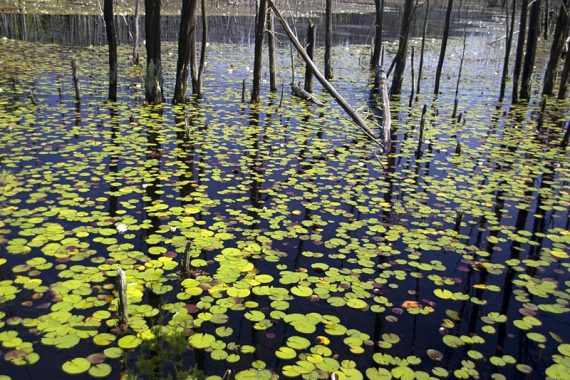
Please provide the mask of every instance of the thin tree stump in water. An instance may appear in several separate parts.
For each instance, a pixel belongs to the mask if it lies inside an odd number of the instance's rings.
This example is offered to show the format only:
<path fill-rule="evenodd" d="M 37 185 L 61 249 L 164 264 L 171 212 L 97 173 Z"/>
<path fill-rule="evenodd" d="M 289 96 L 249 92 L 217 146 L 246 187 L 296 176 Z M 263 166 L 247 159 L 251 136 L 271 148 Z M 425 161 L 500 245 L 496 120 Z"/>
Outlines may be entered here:
<path fill-rule="evenodd" d="M 71 64 L 73 80 L 75 93 L 75 98 L 77 103 L 81 103 L 80 88 L 79 79 L 77 65 L 75 58 L 71 58 Z"/>
<path fill-rule="evenodd" d="M 128 307 L 127 288 L 127 284 L 125 271 L 120 267 L 117 272 L 117 287 L 119 295 L 119 324 L 125 327 L 128 326 Z"/>

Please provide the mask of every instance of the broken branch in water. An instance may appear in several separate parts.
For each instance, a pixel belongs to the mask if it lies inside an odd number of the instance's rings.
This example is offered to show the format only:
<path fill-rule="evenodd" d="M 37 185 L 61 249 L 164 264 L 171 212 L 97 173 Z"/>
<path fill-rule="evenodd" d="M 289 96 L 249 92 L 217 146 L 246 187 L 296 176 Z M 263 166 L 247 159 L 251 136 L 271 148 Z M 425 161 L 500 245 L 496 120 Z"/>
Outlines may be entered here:
<path fill-rule="evenodd" d="M 285 19 L 277 8 L 272 0 L 267 0 L 268 4 L 276 15 L 293 45 L 305 61 L 312 69 L 315 76 L 319 81 L 343 109 L 352 119 L 355 124 L 361 129 L 368 138 L 380 146 L 384 147 L 381 142 L 376 139 L 372 130 L 368 127 L 366 123 L 345 100 L 336 90 L 324 77 L 314 63 L 309 57 L 306 51 L 301 45 Z"/>

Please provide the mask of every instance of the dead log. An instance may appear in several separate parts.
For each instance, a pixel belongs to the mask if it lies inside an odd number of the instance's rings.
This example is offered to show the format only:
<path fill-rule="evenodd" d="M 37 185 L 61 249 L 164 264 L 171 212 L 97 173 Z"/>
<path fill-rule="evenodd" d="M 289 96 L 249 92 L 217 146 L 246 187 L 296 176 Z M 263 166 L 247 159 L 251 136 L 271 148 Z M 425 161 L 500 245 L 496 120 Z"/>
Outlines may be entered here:
<path fill-rule="evenodd" d="M 309 92 L 303 89 L 297 85 L 295 84 L 291 84 L 291 88 L 293 95 L 308 101 L 308 102 L 321 106 L 325 106 L 325 103 L 322 102 L 317 99 Z"/>

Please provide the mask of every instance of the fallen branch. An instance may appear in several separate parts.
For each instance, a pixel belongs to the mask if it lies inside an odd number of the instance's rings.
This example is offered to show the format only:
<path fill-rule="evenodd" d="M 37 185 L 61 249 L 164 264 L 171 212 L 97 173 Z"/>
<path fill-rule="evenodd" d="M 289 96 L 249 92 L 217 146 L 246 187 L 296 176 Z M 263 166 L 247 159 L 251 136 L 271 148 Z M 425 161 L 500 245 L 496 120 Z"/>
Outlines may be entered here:
<path fill-rule="evenodd" d="M 320 106 L 325 106 L 325 103 L 322 102 L 315 98 L 314 95 L 295 84 L 291 84 L 291 88 L 293 95 L 294 95 L 307 101 Z"/>
<path fill-rule="evenodd" d="M 277 8 L 272 0 L 266 0 L 283 27 L 291 42 L 305 61 L 311 68 L 315 76 L 319 81 L 343 109 L 352 119 L 370 140 L 383 147 L 382 143 L 376 139 L 372 130 L 368 127 L 363 119 L 359 117 L 355 111 L 336 90 L 324 77 L 314 63 L 309 57 L 306 51 L 301 45 L 285 19 Z"/>

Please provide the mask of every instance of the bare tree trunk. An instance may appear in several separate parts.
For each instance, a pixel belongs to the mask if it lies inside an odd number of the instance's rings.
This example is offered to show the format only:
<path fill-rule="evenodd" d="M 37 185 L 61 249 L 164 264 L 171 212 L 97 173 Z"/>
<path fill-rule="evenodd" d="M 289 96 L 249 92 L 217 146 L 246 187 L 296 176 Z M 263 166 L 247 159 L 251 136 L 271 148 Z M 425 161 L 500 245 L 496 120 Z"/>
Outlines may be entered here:
<path fill-rule="evenodd" d="M 175 87 L 173 99 L 173 103 L 184 103 L 186 99 L 188 77 L 190 69 L 190 56 L 195 49 L 193 49 L 192 39 L 195 38 L 197 0 L 183 0 L 182 5 L 180 27 L 178 46 L 178 54 Z"/>
<path fill-rule="evenodd" d="M 160 19 L 160 14 L 161 0 L 145 0 L 145 26 L 146 40 L 147 64 L 145 82 L 145 98 L 148 103 L 158 104 L 163 102 L 163 91 L 162 87 L 163 83 L 162 73 L 161 52 Z"/>
<path fill-rule="evenodd" d="M 527 16 L 528 0 L 522 0 L 521 8 L 520 12 L 519 31 L 516 53 L 513 76 L 512 102 L 514 103 L 518 102 L 518 86 L 522 67 L 525 39 Z"/>
<path fill-rule="evenodd" d="M 81 102 L 80 87 L 78 71 L 77 64 L 75 58 L 72 58 L 71 61 L 72 74 L 74 86 L 76 103 L 78 104 Z"/>
<path fill-rule="evenodd" d="M 533 0 L 533 1 L 530 7 L 530 15 L 528 21 L 528 36 L 526 40 L 526 53 L 524 57 L 523 73 L 521 79 L 521 93 L 520 95 L 521 99 L 530 99 L 530 82 L 532 78 L 532 74 L 534 67 L 534 62 L 536 55 L 536 46 L 538 42 L 538 38 L 540 23 L 540 6 L 541 0 Z"/>
<path fill-rule="evenodd" d="M 414 61 L 415 51 L 414 46 L 412 46 L 411 51 L 411 60 L 410 64 L 411 76 L 411 90 L 409 100 L 409 107 L 412 107 L 414 95 L 415 80 L 414 77 Z"/>
<path fill-rule="evenodd" d="M 140 15 L 140 0 L 135 0 L 135 9 L 134 22 L 135 32 L 133 50 L 133 64 L 138 65 L 140 61 L 139 47 L 140 35 L 139 19 Z"/>
<path fill-rule="evenodd" d="M 251 103 L 259 103 L 260 97 L 261 76 L 263 56 L 263 48 L 265 29 L 265 19 L 267 12 L 267 0 L 260 0 L 260 1 L 256 19 L 255 45 L 254 52 L 253 84 L 251 98 Z"/>
<path fill-rule="evenodd" d="M 545 0 L 544 14 L 543 33 L 543 37 L 545 41 L 548 39 L 549 19 L 549 1 Z M 564 12 L 565 10 L 564 8 L 560 10 L 560 12 Z"/>
<path fill-rule="evenodd" d="M 565 99 L 566 90 L 570 71 L 570 38 L 568 38 L 566 42 L 566 52 L 564 65 L 561 73 L 561 77 L 559 90 L 558 95 L 558 99 Z"/>
<path fill-rule="evenodd" d="M 110 101 L 117 101 L 117 43 L 117 39 L 114 18 L 113 0 L 105 0 L 104 5 L 104 17 L 106 28 L 107 39 L 109 50 L 109 88 L 108 97 Z"/>
<path fill-rule="evenodd" d="M 206 54 L 208 35 L 208 26 L 206 6 L 206 0 L 201 0 L 202 26 L 202 38 L 201 45 L 200 60 L 197 74 L 195 79 L 193 82 L 193 94 L 197 96 L 197 97 L 201 97 L 202 93 L 203 73 L 204 73 Z"/>
<path fill-rule="evenodd" d="M 420 82 L 421 84 L 421 79 L 423 67 L 424 59 L 425 43 L 427 30 L 429 10 L 430 4 L 429 0 L 426 0 L 426 6 L 423 23 L 422 34 L 422 39 L 420 53 L 420 57 L 418 71 L 418 77 L 417 82 L 416 93 L 419 94 L 421 89 Z"/>
<path fill-rule="evenodd" d="M 567 35 L 569 23 L 568 9 L 567 9 L 570 4 L 570 0 L 564 0 L 559 11 L 552 43 L 550 53 L 549 60 L 546 67 L 543 85 L 543 96 L 552 96 L 554 87 L 554 79 L 557 66 Z"/>
<path fill-rule="evenodd" d="M 270 91 L 275 92 L 277 91 L 276 66 L 275 57 L 275 48 L 274 25 L 273 14 L 269 8 L 267 11 L 267 30 L 268 46 L 269 60 L 270 82 Z"/>
<path fill-rule="evenodd" d="M 389 146 L 391 142 L 391 117 L 390 102 L 388 92 L 387 83 L 387 79 L 385 71 L 378 65 L 377 70 L 378 72 L 376 76 L 378 84 L 377 86 L 377 90 L 382 102 L 382 118 L 383 140 L 385 146 Z"/>
<path fill-rule="evenodd" d="M 407 47 L 412 20 L 413 0 L 406 0 L 405 2 L 404 9 L 399 37 L 399 45 L 397 55 L 395 59 L 395 65 L 394 74 L 391 87 L 391 95 L 400 95 L 403 79 L 403 75 L 405 70 Z"/>
<path fill-rule="evenodd" d="M 452 118 L 456 116 L 458 104 L 458 98 L 460 82 L 461 78 L 465 55 L 467 38 L 467 16 L 465 19 L 464 28 L 464 32 L 462 50 L 458 72 L 458 75 L 456 84 L 455 93 L 454 106 L 452 114 Z"/>
<path fill-rule="evenodd" d="M 530 99 L 530 94 L 531 82 L 534 65 L 540 25 L 540 14 L 541 0 L 533 0 L 530 11 L 529 20 L 529 24 L 527 40 L 527 46 L 521 80 L 521 84 L 520 97 L 523 99 Z"/>
<path fill-rule="evenodd" d="M 332 0 L 326 0 L 326 25 L 325 48 L 325 55 L 324 59 L 325 67 L 325 77 L 328 81 L 333 78 L 333 74 L 332 57 L 331 59 L 332 51 L 332 30 L 333 32 L 332 23 Z"/>
<path fill-rule="evenodd" d="M 384 0 L 374 0 L 375 4 L 375 13 L 376 17 L 375 22 L 375 36 L 373 50 L 373 54 L 372 54 L 370 67 L 373 71 L 379 63 L 382 48 L 383 30 L 383 20 L 384 4 Z"/>
<path fill-rule="evenodd" d="M 448 0 L 443 34 L 442 38 L 442 42 L 440 52 L 438 63 L 436 71 L 436 75 L 434 89 L 434 94 L 439 94 L 440 81 L 445 57 L 448 39 L 449 35 L 451 15 L 453 6 L 453 0 Z"/>
<path fill-rule="evenodd" d="M 314 62 L 314 57 L 316 38 L 316 27 L 314 23 L 310 20 L 309 20 L 307 32 L 307 45 L 306 50 L 309 57 L 312 62 Z M 306 65 L 305 73 L 304 90 L 310 93 L 314 92 L 313 91 L 313 74 L 311 66 L 308 62 Z"/>
<path fill-rule="evenodd" d="M 508 72 L 510 54 L 512 45 L 512 41 L 514 32 L 514 26 L 516 10 L 516 0 L 512 0 L 512 10 L 509 22 L 509 9 L 508 4 L 505 8 L 506 12 L 506 27 L 507 31 L 506 36 L 505 56 L 504 57 L 502 73 L 500 89 L 499 101 L 502 101 L 504 97 Z"/>

